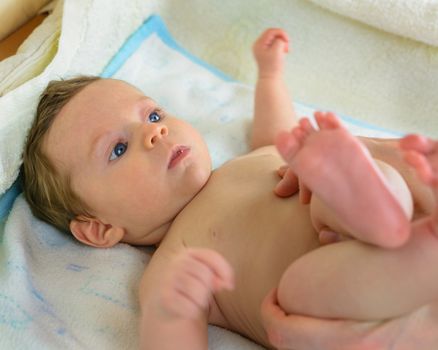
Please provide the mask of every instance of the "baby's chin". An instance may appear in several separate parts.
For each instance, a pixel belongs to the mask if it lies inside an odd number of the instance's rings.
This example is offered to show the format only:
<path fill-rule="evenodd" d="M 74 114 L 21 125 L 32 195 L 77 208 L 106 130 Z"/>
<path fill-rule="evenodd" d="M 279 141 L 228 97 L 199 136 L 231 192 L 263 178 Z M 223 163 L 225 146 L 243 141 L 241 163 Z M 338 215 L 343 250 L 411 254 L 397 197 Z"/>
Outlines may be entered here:
<path fill-rule="evenodd" d="M 144 234 L 145 230 L 140 233 L 134 233 L 137 231 L 129 228 L 126 224 L 127 234 L 121 242 L 133 245 L 158 245 L 167 233 L 173 221 L 198 194 L 207 183 L 211 173 L 210 171 L 203 171 L 201 172 L 196 172 L 191 178 L 189 183 L 186 183 L 183 189 L 183 193 L 181 193 L 181 187 L 169 205 L 166 205 L 164 211 L 167 213 L 161 218 L 162 220 L 154 230 L 146 235 Z"/>

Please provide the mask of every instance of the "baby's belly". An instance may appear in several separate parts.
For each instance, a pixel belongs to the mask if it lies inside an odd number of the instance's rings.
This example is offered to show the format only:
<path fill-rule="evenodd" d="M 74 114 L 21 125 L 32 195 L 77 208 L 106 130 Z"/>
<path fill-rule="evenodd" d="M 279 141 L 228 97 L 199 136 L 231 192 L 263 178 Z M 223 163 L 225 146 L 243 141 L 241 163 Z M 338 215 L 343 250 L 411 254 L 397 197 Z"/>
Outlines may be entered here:
<path fill-rule="evenodd" d="M 317 235 L 313 230 L 310 220 L 308 207 L 300 204 L 297 196 L 286 199 L 277 198 L 270 192 L 267 196 L 259 198 L 257 204 L 247 207 L 247 210 L 239 210 L 235 208 L 246 208 L 237 202 L 220 208 L 215 207 L 214 211 L 220 210 L 220 220 L 199 220 L 206 224 L 192 226 L 190 231 L 186 228 L 183 239 L 185 244 L 189 246 L 210 248 L 222 254 L 233 267 L 235 274 L 236 286 L 233 291 L 218 293 L 215 297 L 218 313 L 214 313 L 211 322 L 227 327 L 256 341 L 267 346 L 267 340 L 262 326 L 260 314 L 260 305 L 269 290 L 277 286 L 282 274 L 291 263 L 304 254 L 318 247 Z M 215 217 L 209 208 L 197 213 L 202 217 Z"/>

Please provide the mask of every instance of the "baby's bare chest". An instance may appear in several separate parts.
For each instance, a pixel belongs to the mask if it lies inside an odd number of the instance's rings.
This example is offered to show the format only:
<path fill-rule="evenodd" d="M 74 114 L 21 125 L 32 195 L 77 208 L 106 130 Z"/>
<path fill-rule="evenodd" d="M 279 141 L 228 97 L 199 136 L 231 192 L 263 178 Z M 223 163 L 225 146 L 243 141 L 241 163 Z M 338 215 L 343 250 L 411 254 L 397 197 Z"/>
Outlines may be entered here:
<path fill-rule="evenodd" d="M 244 252 L 259 252 L 266 247 L 267 243 L 285 239 L 297 246 L 302 239 L 299 234 L 293 232 L 311 227 L 309 219 L 309 208 L 299 203 L 298 196 L 292 196 L 288 198 L 281 198 L 275 195 L 274 188 L 280 179 L 276 170 L 283 164 L 279 157 L 268 155 L 246 157 L 232 161 L 213 173 L 209 181 L 205 187 L 174 221 L 170 234 L 180 237 L 186 245 L 208 247 L 218 250 L 224 255 L 241 260 L 245 256 Z"/>
<path fill-rule="evenodd" d="M 176 219 L 169 234 L 169 238 L 181 242 L 183 246 L 210 248 L 222 254 L 232 266 L 235 272 L 236 288 L 233 292 L 222 293 L 216 296 L 216 301 L 226 318 L 231 322 L 234 329 L 251 337 L 261 332 L 260 326 L 259 306 L 262 299 L 269 290 L 276 285 L 287 266 L 299 257 L 318 246 L 317 237 L 311 225 L 308 206 L 300 205 L 297 195 L 287 198 L 278 198 L 273 191 L 279 180 L 276 169 L 283 163 L 278 157 L 267 155 L 239 159 L 227 164 L 213 174 L 204 189 Z"/>

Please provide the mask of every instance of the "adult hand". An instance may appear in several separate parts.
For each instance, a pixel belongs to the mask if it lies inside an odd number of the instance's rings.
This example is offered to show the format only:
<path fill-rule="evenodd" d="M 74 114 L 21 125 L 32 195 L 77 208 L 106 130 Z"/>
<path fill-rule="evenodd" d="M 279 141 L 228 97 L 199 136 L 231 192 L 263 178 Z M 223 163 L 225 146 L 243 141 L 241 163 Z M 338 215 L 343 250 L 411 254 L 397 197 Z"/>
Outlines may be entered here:
<path fill-rule="evenodd" d="M 278 304 L 276 296 L 276 291 L 274 288 L 263 301 L 261 309 L 264 326 L 271 344 L 278 349 L 283 350 L 407 350 L 415 349 L 420 350 L 438 349 L 438 302 L 432 303 L 402 317 L 384 321 L 366 322 L 339 320 L 321 319 L 297 315 L 286 315 Z"/>
<path fill-rule="evenodd" d="M 275 194 L 280 197 L 289 197 L 295 194 L 299 191 L 299 196 L 301 204 L 309 204 L 311 199 L 311 192 L 299 179 L 288 165 L 283 165 L 276 171 L 281 179 L 277 184 L 274 190 Z"/>

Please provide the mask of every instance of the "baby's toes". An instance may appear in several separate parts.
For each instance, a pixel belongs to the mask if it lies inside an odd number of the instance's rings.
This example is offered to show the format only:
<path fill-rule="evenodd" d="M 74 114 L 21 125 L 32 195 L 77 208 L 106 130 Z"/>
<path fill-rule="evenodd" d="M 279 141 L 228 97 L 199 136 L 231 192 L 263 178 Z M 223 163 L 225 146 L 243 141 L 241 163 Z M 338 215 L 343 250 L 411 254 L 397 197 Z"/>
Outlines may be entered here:
<path fill-rule="evenodd" d="M 300 142 L 294 134 L 295 129 L 291 132 L 282 132 L 276 137 L 275 144 L 279 152 L 283 158 L 288 163 L 292 161 L 296 153 L 300 148 Z"/>
<path fill-rule="evenodd" d="M 320 113 L 315 113 L 315 118 L 320 129 L 336 129 L 341 128 L 343 127 L 339 119 L 333 113 L 329 112 L 318 112 Z"/>
<path fill-rule="evenodd" d="M 328 127 L 334 129 L 339 128 L 343 128 L 343 126 L 340 120 L 334 113 L 330 112 L 329 111 L 326 115 L 327 117 L 327 121 Z"/>
<path fill-rule="evenodd" d="M 308 118 L 306 117 L 305 117 L 299 120 L 299 126 L 303 131 L 305 133 L 308 135 L 316 131 L 315 129 Z"/>
<path fill-rule="evenodd" d="M 295 137 L 299 144 L 301 146 L 305 140 L 309 135 L 309 134 L 306 130 L 301 127 L 297 127 L 292 130 L 292 133 L 294 137 Z"/>

